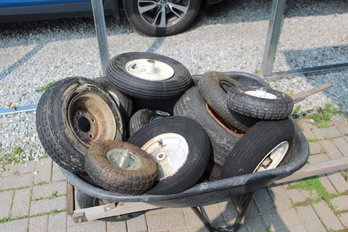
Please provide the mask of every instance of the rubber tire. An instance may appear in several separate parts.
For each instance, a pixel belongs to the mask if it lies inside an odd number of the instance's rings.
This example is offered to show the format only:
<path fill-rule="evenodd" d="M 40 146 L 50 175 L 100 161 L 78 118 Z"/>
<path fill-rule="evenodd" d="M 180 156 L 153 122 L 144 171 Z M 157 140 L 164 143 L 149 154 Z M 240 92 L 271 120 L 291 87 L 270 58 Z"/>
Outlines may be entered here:
<path fill-rule="evenodd" d="M 108 95 L 106 90 L 95 81 L 80 77 L 72 77 L 58 81 L 42 95 L 39 101 L 36 113 L 36 126 L 39 138 L 43 147 L 49 156 L 60 166 L 69 171 L 77 174 L 81 173 L 82 174 L 86 173 L 84 161 L 88 148 L 76 138 L 72 130 L 69 125 L 66 115 L 69 98 L 73 96 L 77 87 L 88 86 L 84 91 L 93 92 L 102 98 L 108 105 L 112 111 L 115 117 L 116 124 L 119 128 L 115 138 L 109 138 L 112 139 L 122 140 L 123 136 L 123 124 L 121 114 L 116 105 L 109 95 Z"/>
<path fill-rule="evenodd" d="M 167 36 L 176 34 L 181 32 L 191 25 L 196 18 L 200 10 L 201 0 L 191 0 L 189 8 L 187 12 L 181 20 L 175 24 L 171 26 L 165 27 L 163 28 L 154 26 L 145 21 L 140 14 L 137 6 L 138 0 L 123 0 L 124 10 L 128 19 L 138 32 L 151 36 Z"/>
<path fill-rule="evenodd" d="M 233 127 L 240 131 L 246 131 L 259 120 L 246 117 L 233 113 L 231 113 L 227 106 L 227 89 L 222 88 L 222 82 L 229 86 L 236 86 L 240 88 L 243 86 L 248 86 L 251 84 L 256 87 L 270 87 L 267 85 L 263 84 L 263 82 L 259 82 L 255 81 L 255 77 L 251 74 L 239 72 L 232 73 L 228 76 L 222 73 L 216 72 L 206 72 L 198 82 L 198 88 L 202 96 L 208 104 L 221 119 L 224 123 L 231 127 Z M 238 81 L 236 80 L 238 76 Z"/>
<path fill-rule="evenodd" d="M 149 154 L 137 147 L 131 144 L 119 141 L 96 141 L 89 149 L 85 159 L 85 167 L 88 174 L 94 182 L 103 187 L 104 189 L 120 193 L 132 195 L 138 195 L 147 191 L 154 183 L 157 176 L 157 165 L 156 163 Z M 111 163 L 106 156 L 106 153 L 110 150 L 115 148 L 129 150 L 140 160 L 141 164 L 139 168 L 134 170 L 121 168 Z"/>
<path fill-rule="evenodd" d="M 165 99 L 175 97 L 182 94 L 193 83 L 188 69 L 183 65 L 177 61 L 168 57 L 156 54 L 144 52 L 133 52 L 131 53 L 124 53 L 113 58 L 108 64 L 106 77 L 111 82 L 122 92 L 127 95 L 142 99 Z M 169 79 L 162 81 L 153 81 L 142 79 L 132 75 L 126 71 L 125 64 L 130 61 L 136 59 L 150 59 L 160 61 L 170 66 L 174 69 L 174 75 Z"/>
<path fill-rule="evenodd" d="M 273 148 L 283 141 L 288 141 L 289 145 L 288 154 L 293 142 L 295 130 L 294 124 L 289 118 L 284 120 L 272 121 L 260 121 L 250 128 L 241 140 L 236 145 L 227 158 L 223 166 L 222 175 L 221 173 L 222 178 L 227 178 L 252 173 L 258 165 Z M 286 156 L 285 156 L 279 166 L 286 160 Z"/>
<path fill-rule="evenodd" d="M 274 99 L 268 99 L 251 96 L 245 93 L 246 89 L 242 89 L 235 87 L 231 87 L 227 94 L 227 105 L 230 110 L 236 112 L 245 116 L 250 117 L 261 119 L 270 120 L 277 120 L 284 119 L 290 116 L 293 110 L 294 103 L 292 98 L 284 93 L 273 89 L 265 89 L 265 91 L 274 95 L 278 98 Z M 251 87 L 246 90 L 255 90 L 258 88 Z"/>
<path fill-rule="evenodd" d="M 172 116 L 164 118 L 158 121 L 155 121 L 145 126 L 136 132 L 128 141 L 129 142 L 137 146 L 141 147 L 154 137 L 164 133 L 175 133 L 180 135 L 185 138 L 189 148 L 189 152 L 186 161 L 181 168 L 172 175 L 156 183 L 148 192 L 148 194 L 156 195 L 167 194 L 175 194 L 186 190 L 198 182 L 206 170 L 211 154 L 211 145 L 209 139 L 204 130 L 197 122 L 189 118 Z"/>
<path fill-rule="evenodd" d="M 138 111 L 137 111 L 131 118 L 129 122 L 129 135 L 131 136 L 137 131 L 147 124 L 154 120 L 162 118 L 167 116 L 157 114 L 157 113 L 147 109 L 142 109 Z"/>
<path fill-rule="evenodd" d="M 209 137 L 212 145 L 214 155 L 213 158 L 214 162 L 222 166 L 224 163 L 226 158 L 231 151 L 242 135 L 239 135 L 230 131 L 226 128 L 223 128 L 216 119 L 211 116 L 207 110 L 206 103 L 199 93 L 198 88 L 193 86 L 191 89 L 187 90 L 183 96 L 179 100 L 176 104 L 174 108 L 174 115 L 180 116 L 184 116 L 195 120 L 202 126 Z"/>
<path fill-rule="evenodd" d="M 88 195 L 78 190 L 77 189 L 76 196 L 76 200 L 78 204 L 81 209 L 93 207 L 98 206 L 100 205 L 97 202 L 98 199 Z M 128 220 L 136 217 L 141 215 L 145 213 L 145 211 L 140 211 L 142 212 L 131 213 L 123 215 L 117 216 L 113 216 L 99 219 L 97 219 L 101 221 L 118 222 Z"/>
<path fill-rule="evenodd" d="M 122 114 L 123 118 L 125 122 L 129 122 L 128 121 L 132 115 L 132 103 L 131 99 L 127 97 L 123 94 L 109 81 L 104 77 L 99 77 L 94 80 L 97 82 L 106 89 L 113 99 L 120 110 Z"/>

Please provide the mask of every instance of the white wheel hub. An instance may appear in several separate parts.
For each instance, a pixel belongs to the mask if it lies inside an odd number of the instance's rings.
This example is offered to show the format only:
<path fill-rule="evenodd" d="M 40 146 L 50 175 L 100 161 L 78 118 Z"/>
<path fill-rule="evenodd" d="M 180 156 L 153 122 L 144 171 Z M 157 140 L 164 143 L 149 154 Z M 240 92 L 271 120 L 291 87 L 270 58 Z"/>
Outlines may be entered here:
<path fill-rule="evenodd" d="M 284 141 L 280 143 L 269 152 L 257 166 L 254 171 L 254 172 L 258 172 L 276 168 L 281 162 L 284 158 L 286 154 L 289 149 L 289 143 L 288 141 Z"/>
<path fill-rule="evenodd" d="M 125 64 L 125 67 L 128 73 L 141 79 L 152 81 L 161 81 L 166 80 L 171 78 L 174 74 L 175 73 L 173 68 L 167 64 L 160 61 L 149 59 L 136 59 L 130 61 Z"/>
<path fill-rule="evenodd" d="M 174 133 L 164 133 L 153 138 L 144 144 L 141 148 L 153 156 L 156 161 L 158 165 L 159 174 L 158 176 L 158 180 L 161 181 L 175 174 L 184 164 L 186 162 L 189 151 L 188 144 L 185 138 L 178 134 Z"/>
<path fill-rule="evenodd" d="M 248 95 L 253 96 L 258 98 L 271 99 L 278 99 L 276 98 L 278 97 L 273 94 L 269 93 L 266 91 L 262 89 L 258 89 L 256 90 L 248 91 L 244 92 Z"/>

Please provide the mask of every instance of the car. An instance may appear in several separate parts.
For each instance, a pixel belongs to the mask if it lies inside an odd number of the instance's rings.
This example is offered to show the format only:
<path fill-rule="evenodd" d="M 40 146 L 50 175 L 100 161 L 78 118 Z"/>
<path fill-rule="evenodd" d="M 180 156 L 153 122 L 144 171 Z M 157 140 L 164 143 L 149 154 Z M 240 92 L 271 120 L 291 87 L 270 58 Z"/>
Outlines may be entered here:
<path fill-rule="evenodd" d="M 224 1 L 222 0 L 103 0 L 105 14 L 112 15 L 117 18 L 123 17 L 123 11 L 130 22 L 135 28 L 140 33 L 152 36 L 167 36 L 176 34 L 181 32 L 191 25 L 197 16 L 202 6 L 208 6 Z M 0 23 L 51 19 L 73 17 L 77 17 L 92 16 L 92 11 L 91 0 L 0 0 Z"/>

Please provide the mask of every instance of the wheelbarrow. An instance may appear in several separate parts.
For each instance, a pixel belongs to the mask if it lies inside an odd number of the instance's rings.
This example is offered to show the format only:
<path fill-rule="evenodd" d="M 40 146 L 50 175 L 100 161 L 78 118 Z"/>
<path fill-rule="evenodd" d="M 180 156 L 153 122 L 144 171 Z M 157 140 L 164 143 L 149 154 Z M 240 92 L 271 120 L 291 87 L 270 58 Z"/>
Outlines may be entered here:
<path fill-rule="evenodd" d="M 67 197 L 68 201 L 68 214 L 72 216 L 75 222 L 81 222 L 94 220 L 113 216 L 122 218 L 122 216 L 131 215 L 135 213 L 153 209 L 167 207 L 172 208 L 191 207 L 195 213 L 209 231 L 237 231 L 240 225 L 253 194 L 257 190 L 268 186 L 274 182 L 290 175 L 305 165 L 309 155 L 309 146 L 301 130 L 295 124 L 295 135 L 293 144 L 287 156 L 286 163 L 274 169 L 240 176 L 200 183 L 185 191 L 180 193 L 167 195 L 150 195 L 146 194 L 138 195 L 125 195 L 105 190 L 90 183 L 83 178 L 66 170 L 61 169 L 69 184 Z M 202 206 L 213 204 L 229 200 L 235 196 L 237 200 L 236 205 L 237 212 L 237 216 L 234 223 L 226 228 L 214 228 L 211 224 L 207 215 Z M 75 210 L 74 201 L 74 188 L 90 196 L 113 203 L 87 208 Z"/>

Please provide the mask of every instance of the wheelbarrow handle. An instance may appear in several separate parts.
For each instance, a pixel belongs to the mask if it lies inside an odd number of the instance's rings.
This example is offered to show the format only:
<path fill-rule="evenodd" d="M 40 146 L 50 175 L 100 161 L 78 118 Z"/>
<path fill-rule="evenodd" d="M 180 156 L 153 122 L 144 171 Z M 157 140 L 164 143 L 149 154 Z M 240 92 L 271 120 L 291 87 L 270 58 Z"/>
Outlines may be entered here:
<path fill-rule="evenodd" d="M 319 87 L 312 88 L 312 89 L 301 92 L 296 94 L 292 97 L 294 102 L 294 103 L 298 103 L 298 102 L 302 101 L 308 97 L 317 93 L 324 91 L 324 90 L 329 88 L 332 87 L 332 84 L 328 82 L 324 84 L 319 86 Z"/>

